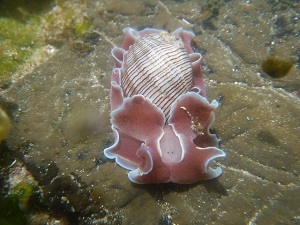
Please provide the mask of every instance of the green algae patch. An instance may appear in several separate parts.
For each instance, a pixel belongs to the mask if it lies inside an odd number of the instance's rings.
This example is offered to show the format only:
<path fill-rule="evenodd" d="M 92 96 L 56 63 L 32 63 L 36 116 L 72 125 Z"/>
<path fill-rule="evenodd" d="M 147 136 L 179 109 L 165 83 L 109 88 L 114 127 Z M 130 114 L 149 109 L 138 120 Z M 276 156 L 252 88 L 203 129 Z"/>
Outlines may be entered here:
<path fill-rule="evenodd" d="M 38 28 L 41 24 L 41 15 L 45 12 L 49 10 L 54 3 L 53 0 L 5 0 L 1 1 L 0 14 L 0 89 L 6 88 L 10 84 L 11 76 L 20 69 L 23 64 L 28 60 L 36 49 L 41 46 L 42 41 L 38 39 Z"/>
<path fill-rule="evenodd" d="M 77 38 L 86 32 L 92 24 L 86 13 L 86 3 L 76 0 L 72 1 L 52 0 L 17 0 L 15 1 L 3 0 L 0 9 L 0 90 L 9 87 L 13 76 L 21 74 L 25 74 L 29 72 L 39 64 L 40 58 L 39 54 L 42 54 L 44 46 L 53 46 L 53 48 L 59 48 L 67 42 Z"/>
<path fill-rule="evenodd" d="M 55 2 L 56 6 L 50 12 L 45 15 L 43 19 L 44 27 L 42 35 L 46 43 L 54 46 L 59 48 L 65 43 L 76 39 L 88 31 L 92 24 L 92 21 L 89 17 L 86 11 L 87 7 L 87 4 L 83 2 L 78 0 L 68 1 L 56 0 Z"/>
<path fill-rule="evenodd" d="M 22 210 L 19 206 L 19 195 L 15 194 L 9 194 L 8 196 L 4 197 L 1 196 L 0 199 L 1 203 L 0 208 L 0 224 L 13 225 L 22 225 L 26 224 L 27 218 L 27 213 Z"/>
<path fill-rule="evenodd" d="M 41 41 L 39 41 L 36 35 L 38 26 L 40 22 L 38 17 L 34 17 L 25 23 L 19 21 L 11 18 L 2 17 L 0 20 L 0 89 L 1 89 L 10 84 L 10 77 L 32 54 L 35 48 L 41 45 Z"/>
<path fill-rule="evenodd" d="M 1 205 L 0 206 L 0 224 L 13 225 L 22 225 L 27 224 L 28 220 L 28 215 L 30 207 L 29 204 L 30 199 L 34 193 L 38 190 L 38 188 L 35 184 L 31 183 L 28 181 L 21 181 L 21 182 L 17 184 L 17 186 L 13 188 L 12 193 L 9 194 L 5 196 L 0 196 Z"/>
<path fill-rule="evenodd" d="M 75 33 L 76 37 L 78 37 L 85 33 L 90 28 L 92 24 L 92 21 L 88 20 L 83 20 L 85 21 L 79 22 L 77 23 L 75 29 Z"/>

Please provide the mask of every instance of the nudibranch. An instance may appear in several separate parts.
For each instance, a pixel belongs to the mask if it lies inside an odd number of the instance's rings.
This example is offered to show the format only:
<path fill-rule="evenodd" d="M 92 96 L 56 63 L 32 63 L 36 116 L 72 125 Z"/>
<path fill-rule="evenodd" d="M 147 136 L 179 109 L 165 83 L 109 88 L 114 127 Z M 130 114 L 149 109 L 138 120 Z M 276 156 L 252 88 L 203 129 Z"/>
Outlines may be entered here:
<path fill-rule="evenodd" d="M 214 169 L 208 166 L 212 160 L 225 157 L 225 152 L 218 148 L 219 141 L 215 135 L 210 133 L 209 129 L 215 118 L 214 111 L 218 105 L 217 101 L 208 102 L 206 98 L 206 90 L 200 64 L 202 54 L 193 52 L 191 44 L 194 34 L 180 28 L 171 33 L 160 30 L 147 28 L 141 31 L 137 31 L 131 28 L 124 28 L 125 38 L 121 46 L 113 49 L 112 54 L 115 60 L 115 65 L 112 72 L 110 100 L 111 104 L 111 123 L 115 140 L 114 144 L 104 150 L 105 156 L 111 159 L 115 159 L 116 163 L 129 170 L 128 177 L 133 183 L 165 183 L 170 182 L 184 184 L 189 184 L 202 180 L 216 178 L 223 172 L 220 166 Z"/>

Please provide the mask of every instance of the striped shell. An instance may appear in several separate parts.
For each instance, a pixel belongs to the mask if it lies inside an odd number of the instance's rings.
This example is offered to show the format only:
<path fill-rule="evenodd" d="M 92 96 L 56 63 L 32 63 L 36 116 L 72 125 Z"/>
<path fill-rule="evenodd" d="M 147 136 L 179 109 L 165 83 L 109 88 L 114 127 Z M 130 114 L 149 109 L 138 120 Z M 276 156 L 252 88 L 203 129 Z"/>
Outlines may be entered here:
<path fill-rule="evenodd" d="M 192 66 L 188 55 L 180 38 L 176 38 L 174 35 L 164 32 L 161 33 L 148 35 L 140 39 L 129 48 L 127 55 L 125 59 L 123 74 L 121 79 L 121 81 L 125 97 L 131 97 L 137 94 L 140 94 L 149 99 L 164 112 L 167 119 L 169 116 L 171 105 L 181 95 L 190 90 L 193 85 L 193 75 Z"/>

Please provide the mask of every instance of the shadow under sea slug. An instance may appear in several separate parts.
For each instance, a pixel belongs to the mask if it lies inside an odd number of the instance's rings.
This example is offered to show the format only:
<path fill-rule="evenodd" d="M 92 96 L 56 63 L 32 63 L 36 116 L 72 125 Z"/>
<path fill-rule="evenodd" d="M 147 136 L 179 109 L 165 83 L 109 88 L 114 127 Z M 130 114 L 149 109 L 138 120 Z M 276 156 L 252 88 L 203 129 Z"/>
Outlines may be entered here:
<path fill-rule="evenodd" d="M 193 183 L 202 180 L 218 177 L 223 172 L 219 166 L 215 169 L 209 167 L 209 162 L 215 159 L 225 157 L 225 153 L 218 147 L 219 141 L 215 135 L 209 133 L 209 129 L 214 120 L 214 111 L 218 105 L 217 101 L 208 102 L 206 98 L 206 91 L 200 65 L 201 54 L 192 52 L 191 43 L 194 34 L 180 28 L 171 33 L 155 29 L 146 29 L 139 31 L 129 28 L 124 29 L 125 38 L 121 47 L 114 48 L 112 52 L 115 62 L 111 78 L 111 122 L 115 140 L 112 146 L 104 150 L 105 156 L 116 161 L 121 166 L 129 170 L 128 178 L 135 183 L 164 183 L 171 182 L 185 184 Z"/>

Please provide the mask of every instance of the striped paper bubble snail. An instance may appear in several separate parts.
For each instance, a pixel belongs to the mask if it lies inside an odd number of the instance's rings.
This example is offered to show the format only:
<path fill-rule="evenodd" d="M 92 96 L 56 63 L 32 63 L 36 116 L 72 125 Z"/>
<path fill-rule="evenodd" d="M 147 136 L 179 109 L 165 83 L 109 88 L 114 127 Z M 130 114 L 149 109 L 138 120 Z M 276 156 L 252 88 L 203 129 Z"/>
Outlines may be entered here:
<path fill-rule="evenodd" d="M 214 120 L 214 111 L 219 104 L 214 100 L 210 104 L 206 98 L 206 90 L 200 67 L 201 55 L 192 51 L 191 42 L 194 34 L 180 28 L 171 33 L 160 30 L 147 28 L 141 31 L 137 31 L 128 27 L 124 31 L 125 37 L 122 46 L 112 50 L 112 54 L 115 60 L 115 65 L 112 72 L 110 101 L 111 105 L 111 122 L 115 140 L 112 146 L 104 150 L 105 156 L 116 161 L 121 166 L 129 170 L 128 177 L 133 183 L 165 183 L 170 182 L 186 184 L 206 179 L 211 179 L 219 176 L 222 172 L 220 166 L 214 169 L 209 166 L 209 162 L 215 159 L 225 157 L 225 153 L 218 147 L 219 141 L 214 134 L 210 134 L 209 129 Z"/>

